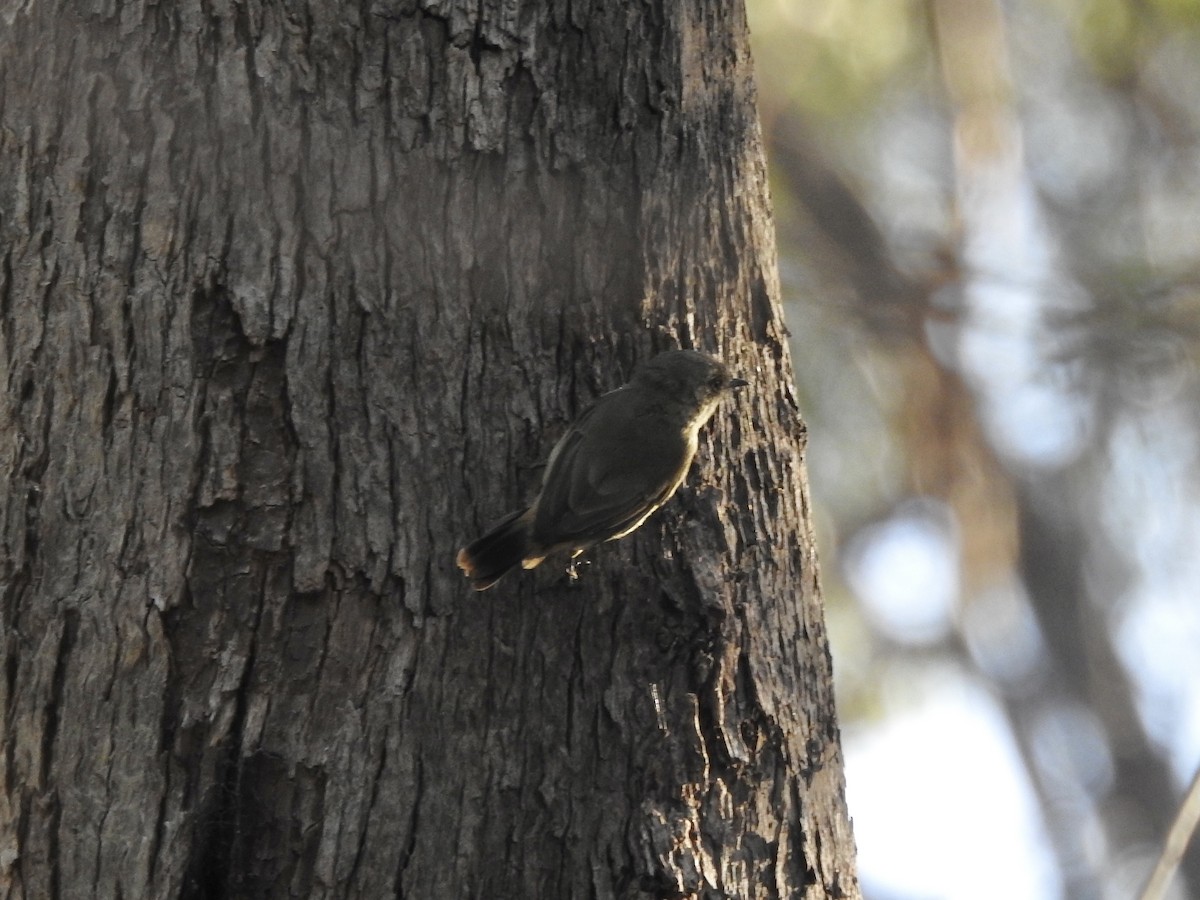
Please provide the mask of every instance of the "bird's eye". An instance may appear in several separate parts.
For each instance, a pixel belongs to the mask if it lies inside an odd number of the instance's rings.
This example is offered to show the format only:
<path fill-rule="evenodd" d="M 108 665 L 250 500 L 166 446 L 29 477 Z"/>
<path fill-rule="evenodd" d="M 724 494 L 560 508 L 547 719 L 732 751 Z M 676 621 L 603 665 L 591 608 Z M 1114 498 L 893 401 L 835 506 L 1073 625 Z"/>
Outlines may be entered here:
<path fill-rule="evenodd" d="M 711 388 L 718 391 L 724 384 L 725 379 L 719 372 L 709 376 L 708 383 Z"/>

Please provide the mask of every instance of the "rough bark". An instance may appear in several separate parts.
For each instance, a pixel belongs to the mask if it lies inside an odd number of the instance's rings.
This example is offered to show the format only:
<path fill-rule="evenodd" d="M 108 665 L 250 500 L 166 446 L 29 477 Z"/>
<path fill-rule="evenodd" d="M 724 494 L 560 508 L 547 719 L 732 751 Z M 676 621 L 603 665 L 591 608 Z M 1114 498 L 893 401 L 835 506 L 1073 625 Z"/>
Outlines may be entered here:
<path fill-rule="evenodd" d="M 4 632 L 0 887 L 5 897 L 834 897 L 857 895 L 797 416 L 779 310 L 769 213 L 742 9 L 723 0 L 643 5 L 487 0 L 480 3 L 45 3 L 0 12 L 0 352 L 7 386 L 0 404 L 0 587 Z M 599 549 L 577 583 L 551 565 L 474 596 L 452 564 L 457 545 L 526 497 L 557 433 L 583 403 L 621 382 L 636 359 L 680 342 L 717 352 L 756 386 L 717 417 L 685 491 L 632 538 Z"/>

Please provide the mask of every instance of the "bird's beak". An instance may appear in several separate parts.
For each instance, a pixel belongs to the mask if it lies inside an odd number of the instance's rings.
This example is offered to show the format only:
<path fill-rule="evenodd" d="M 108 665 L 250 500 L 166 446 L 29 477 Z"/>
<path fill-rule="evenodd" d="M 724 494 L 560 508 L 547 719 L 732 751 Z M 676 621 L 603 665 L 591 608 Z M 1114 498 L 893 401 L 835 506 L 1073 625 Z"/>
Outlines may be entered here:
<path fill-rule="evenodd" d="M 749 382 L 740 378 L 731 378 L 729 382 L 729 389 L 737 389 L 745 387 L 749 385 Z"/>

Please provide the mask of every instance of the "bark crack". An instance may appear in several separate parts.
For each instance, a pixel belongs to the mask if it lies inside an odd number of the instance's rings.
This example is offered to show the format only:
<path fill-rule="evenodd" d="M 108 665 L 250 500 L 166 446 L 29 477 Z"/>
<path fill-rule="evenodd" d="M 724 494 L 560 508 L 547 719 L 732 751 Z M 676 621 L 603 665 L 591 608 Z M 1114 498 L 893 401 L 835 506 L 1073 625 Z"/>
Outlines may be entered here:
<path fill-rule="evenodd" d="M 425 790 L 424 768 L 421 756 L 418 754 L 415 759 L 414 774 L 414 789 L 411 801 L 411 810 L 408 822 L 408 831 L 404 845 L 399 851 L 395 879 L 395 900 L 404 900 L 404 876 L 415 851 L 420 830 L 421 819 L 420 812 Z"/>
<path fill-rule="evenodd" d="M 67 672 L 67 663 L 76 641 L 79 624 L 79 613 L 71 609 L 65 609 L 62 614 L 50 692 L 43 709 L 45 718 L 42 734 L 41 759 L 41 769 L 39 775 L 39 784 L 44 785 L 50 783 L 50 779 L 56 739 L 62 712 L 63 698 Z"/>

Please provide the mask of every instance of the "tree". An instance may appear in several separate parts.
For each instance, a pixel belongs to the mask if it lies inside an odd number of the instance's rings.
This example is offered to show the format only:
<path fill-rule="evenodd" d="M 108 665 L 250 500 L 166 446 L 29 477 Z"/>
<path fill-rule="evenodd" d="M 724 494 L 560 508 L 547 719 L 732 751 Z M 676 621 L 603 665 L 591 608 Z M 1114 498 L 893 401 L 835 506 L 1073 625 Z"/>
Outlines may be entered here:
<path fill-rule="evenodd" d="M 848 896 L 857 894 L 802 458 L 804 434 L 792 398 L 743 11 L 720 2 L 642 7 L 534 3 L 206 4 L 34 4 L 8 10 L 0 41 L 1 339 L 6 382 L 1 431 L 5 709 L 0 875 L 7 896 L 248 897 Z M 475 596 L 452 564 L 459 544 L 527 496 L 555 436 L 581 405 L 624 379 L 634 361 L 679 342 L 718 352 L 755 386 L 712 426 L 686 489 L 635 536 L 599 549 L 576 583 L 550 565 Z"/>

